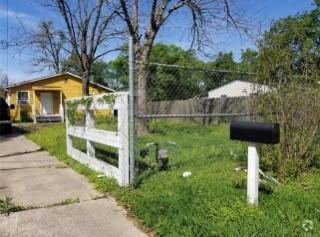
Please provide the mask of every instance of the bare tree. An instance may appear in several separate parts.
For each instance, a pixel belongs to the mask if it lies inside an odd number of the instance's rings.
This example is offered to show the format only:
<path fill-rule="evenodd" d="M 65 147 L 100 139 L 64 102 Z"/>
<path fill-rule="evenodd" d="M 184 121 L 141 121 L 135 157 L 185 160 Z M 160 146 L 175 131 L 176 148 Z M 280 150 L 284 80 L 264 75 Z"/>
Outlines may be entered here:
<path fill-rule="evenodd" d="M 46 68 L 53 69 L 56 73 L 60 73 L 62 70 L 62 66 L 61 66 L 63 58 L 65 52 L 64 49 L 66 46 L 66 40 L 64 32 L 61 30 L 57 30 L 55 29 L 52 21 L 42 21 L 39 25 L 39 29 L 30 33 L 26 35 L 26 39 L 27 45 L 31 45 L 31 47 L 35 49 L 35 54 L 33 62 L 33 66 L 42 66 L 42 70 Z"/>
<path fill-rule="evenodd" d="M 92 70 L 92 66 L 95 61 L 105 55 L 118 49 L 110 42 L 120 36 L 122 32 L 121 29 L 117 28 L 115 24 L 116 10 L 114 5 L 109 4 L 109 1 L 103 0 L 79 0 L 75 1 L 63 0 L 52 0 L 46 1 L 46 5 L 56 10 L 63 20 L 64 29 L 66 29 L 66 39 L 70 46 L 68 51 L 70 54 L 74 53 L 79 63 L 80 72 L 83 80 L 83 95 L 89 95 L 89 78 Z"/>
<path fill-rule="evenodd" d="M 126 23 L 129 33 L 133 37 L 135 54 L 136 60 L 140 62 L 137 65 L 138 89 L 139 96 L 138 103 L 138 111 L 144 115 L 147 111 L 147 84 L 149 76 L 149 72 L 147 64 L 153 46 L 157 35 L 160 29 L 166 26 L 167 22 L 172 16 L 176 15 L 179 11 L 185 15 L 184 17 L 191 19 L 190 31 L 191 35 L 191 46 L 195 46 L 200 47 L 204 44 L 210 42 L 212 34 L 215 31 L 232 27 L 239 31 L 246 30 L 246 25 L 243 20 L 244 12 L 238 10 L 234 12 L 234 1 L 228 0 L 155 0 L 149 1 L 151 4 L 150 8 L 144 6 L 140 8 L 141 5 L 147 3 L 145 1 L 133 0 L 120 0 L 121 10 L 119 14 Z M 147 133 L 147 120 L 140 120 L 139 128 L 139 134 Z M 138 19 L 142 16 L 143 20 Z"/>
<path fill-rule="evenodd" d="M 29 25 L 24 23 L 23 19 L 17 18 L 18 23 L 19 21 L 19 27 L 15 29 L 15 34 L 9 39 L 0 41 L 0 46 L 4 49 L 10 48 L 20 54 L 25 50 L 32 50 L 32 54 L 33 58 L 32 64 L 38 69 L 36 70 L 42 71 L 47 68 L 52 69 L 57 73 L 61 72 L 62 70 L 61 64 L 65 56 L 65 47 L 67 47 L 66 43 L 67 43 L 64 31 L 62 30 L 55 29 L 54 25 L 52 21 L 40 21 L 37 27 L 33 27 Z"/>

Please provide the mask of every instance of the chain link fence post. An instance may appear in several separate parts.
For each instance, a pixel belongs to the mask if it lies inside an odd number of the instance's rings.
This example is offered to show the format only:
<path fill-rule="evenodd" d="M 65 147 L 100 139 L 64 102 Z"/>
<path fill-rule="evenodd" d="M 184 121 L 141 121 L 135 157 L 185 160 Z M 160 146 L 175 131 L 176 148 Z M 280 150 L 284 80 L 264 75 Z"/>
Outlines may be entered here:
<path fill-rule="evenodd" d="M 132 183 L 134 179 L 135 171 L 135 107 L 134 109 L 135 105 L 134 97 L 135 93 L 134 88 L 135 84 L 134 81 L 135 75 L 134 54 L 133 37 L 129 36 L 129 45 L 128 49 L 129 61 L 128 60 L 129 68 L 129 161 L 130 159 L 129 164 L 130 170 L 129 168 L 130 176 L 130 183 Z"/>

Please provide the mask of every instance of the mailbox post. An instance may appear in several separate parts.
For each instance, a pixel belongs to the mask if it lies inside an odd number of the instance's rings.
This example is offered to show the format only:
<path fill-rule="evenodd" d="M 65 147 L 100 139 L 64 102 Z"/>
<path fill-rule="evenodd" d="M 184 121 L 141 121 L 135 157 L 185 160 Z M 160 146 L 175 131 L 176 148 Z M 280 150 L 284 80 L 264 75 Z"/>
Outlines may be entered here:
<path fill-rule="evenodd" d="M 230 140 L 236 140 L 245 141 L 249 142 L 248 149 L 248 156 L 247 179 L 247 199 L 249 204 L 256 206 L 258 205 L 259 174 L 259 163 L 258 144 L 278 144 L 280 140 L 280 131 L 279 124 L 250 122 L 246 121 L 232 121 L 230 125 Z"/>
<path fill-rule="evenodd" d="M 259 156 L 256 143 L 249 143 L 248 148 L 248 154 L 247 175 L 247 197 L 248 203 L 255 205 L 259 204 L 258 203 L 258 198 L 259 178 Z"/>

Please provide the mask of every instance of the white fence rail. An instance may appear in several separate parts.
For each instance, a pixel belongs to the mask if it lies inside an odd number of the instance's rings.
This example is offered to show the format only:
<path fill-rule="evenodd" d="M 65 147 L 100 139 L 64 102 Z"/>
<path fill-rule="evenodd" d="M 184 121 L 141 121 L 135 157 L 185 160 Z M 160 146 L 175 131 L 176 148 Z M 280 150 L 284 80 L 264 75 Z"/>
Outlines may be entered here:
<path fill-rule="evenodd" d="M 103 173 L 107 176 L 115 178 L 120 186 L 125 186 L 129 184 L 129 158 L 128 111 L 128 93 L 124 92 L 118 93 L 111 93 L 79 98 L 69 99 L 65 101 L 66 111 L 66 125 L 67 147 L 67 153 L 73 158 L 83 164 L 95 170 Z M 94 111 L 101 110 L 117 110 L 117 131 L 115 132 L 107 131 L 94 128 Z M 96 158 L 95 151 L 95 144 L 98 143 L 118 149 L 118 168 L 112 165 Z M 86 113 L 85 126 L 76 126 L 69 121 L 68 114 L 68 102 L 80 102 L 90 100 L 90 104 L 84 105 L 80 103 L 76 107 L 77 110 L 82 110 Z M 85 153 L 75 148 L 72 143 L 72 137 L 77 137 L 86 140 L 87 152 Z M 114 101 L 105 100 L 104 98 L 113 98 Z"/>

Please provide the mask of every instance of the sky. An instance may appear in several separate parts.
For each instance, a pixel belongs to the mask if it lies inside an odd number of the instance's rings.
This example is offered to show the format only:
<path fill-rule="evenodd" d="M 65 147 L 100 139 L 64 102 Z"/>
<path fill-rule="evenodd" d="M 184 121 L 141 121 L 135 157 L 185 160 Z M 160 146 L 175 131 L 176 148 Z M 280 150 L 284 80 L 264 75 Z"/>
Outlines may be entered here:
<path fill-rule="evenodd" d="M 219 51 L 226 52 L 232 51 L 236 60 L 238 60 L 241 54 L 241 50 L 248 48 L 255 48 L 256 37 L 271 26 L 272 21 L 307 10 L 312 9 L 313 0 L 239 0 L 240 7 L 246 10 L 252 24 L 252 32 L 255 37 L 251 38 L 240 35 L 236 32 L 232 31 L 220 33 L 213 36 L 213 42 L 206 52 L 214 57 Z M 58 27 L 61 23 L 60 17 L 38 5 L 37 0 L 0 0 L 0 42 L 7 39 L 7 31 L 9 40 L 17 36 L 17 30 L 21 30 L 21 21 L 25 27 L 36 28 L 40 20 L 52 20 Z M 10 83 L 13 83 L 38 77 L 48 75 L 54 73 L 47 70 L 41 71 L 32 65 L 32 61 L 33 51 L 28 48 L 22 51 L 10 47 L 9 50 L 0 47 L 0 72 L 8 74 Z M 190 46 L 190 39 L 189 35 L 184 27 L 186 19 L 182 13 L 169 21 L 167 27 L 158 34 L 157 42 L 175 44 L 187 50 Z M 114 53 L 105 57 L 104 60 L 108 61 L 117 56 Z"/>

